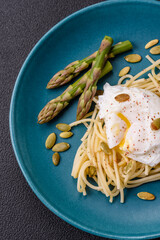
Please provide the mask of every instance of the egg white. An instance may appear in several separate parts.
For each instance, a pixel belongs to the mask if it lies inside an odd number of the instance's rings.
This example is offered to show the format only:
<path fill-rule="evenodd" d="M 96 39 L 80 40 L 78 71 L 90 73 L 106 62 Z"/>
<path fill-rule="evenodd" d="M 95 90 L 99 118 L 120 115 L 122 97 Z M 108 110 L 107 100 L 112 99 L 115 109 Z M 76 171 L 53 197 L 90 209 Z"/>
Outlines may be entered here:
<path fill-rule="evenodd" d="M 98 100 L 99 110 L 99 114 L 100 118 L 103 118 L 105 122 L 107 139 L 109 148 L 113 148 L 118 146 L 120 150 L 124 152 L 126 156 L 134 160 L 153 166 L 157 165 L 160 161 L 160 130 L 155 131 L 150 128 L 153 119 L 160 118 L 160 98 L 155 94 L 147 90 L 135 88 L 129 88 L 121 86 L 110 86 L 107 82 L 104 86 L 104 94 L 100 96 Z M 114 98 L 118 95 L 124 93 L 130 95 L 130 99 L 124 102 L 119 102 Z"/>

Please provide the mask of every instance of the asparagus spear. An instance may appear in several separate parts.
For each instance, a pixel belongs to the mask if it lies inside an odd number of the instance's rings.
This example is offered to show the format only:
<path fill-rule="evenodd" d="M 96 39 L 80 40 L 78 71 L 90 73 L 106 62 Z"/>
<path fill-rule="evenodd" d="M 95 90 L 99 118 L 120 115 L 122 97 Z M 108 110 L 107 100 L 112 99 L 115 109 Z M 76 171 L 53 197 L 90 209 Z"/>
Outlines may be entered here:
<path fill-rule="evenodd" d="M 83 70 L 87 68 L 95 59 L 98 51 L 96 51 L 91 55 L 81 60 L 78 60 L 69 64 L 69 65 L 65 67 L 65 69 L 60 71 L 53 76 L 47 85 L 47 88 L 50 89 L 58 87 L 63 85 L 67 83 L 76 76 Z M 111 51 L 109 55 L 109 58 L 112 58 L 119 54 L 127 51 L 132 49 L 132 45 L 130 41 L 128 39 L 127 41 L 121 42 L 120 42 L 111 48 Z"/>
<path fill-rule="evenodd" d="M 87 113 L 89 111 L 92 101 L 92 100 L 95 95 L 97 88 L 97 84 L 99 77 L 100 73 L 101 74 L 103 67 L 112 45 L 113 41 L 113 39 L 107 36 L 105 36 L 101 43 L 99 50 L 96 57 L 95 62 L 92 67 L 89 75 L 88 76 L 87 83 L 85 87 L 84 91 L 81 95 L 79 99 L 77 110 L 77 120 L 79 120 L 83 118 Z"/>
<path fill-rule="evenodd" d="M 107 57 L 112 58 L 113 58 L 117 55 L 123 53 L 132 49 L 133 47 L 130 41 L 129 40 L 125 40 L 127 41 L 120 42 L 114 45 L 111 49 L 109 56 Z"/>
<path fill-rule="evenodd" d="M 38 123 L 42 124 L 48 122 L 54 118 L 57 115 L 68 105 L 70 101 L 78 95 L 82 93 L 84 88 L 85 88 L 87 81 L 89 75 L 91 70 L 90 70 L 79 79 L 74 83 L 67 88 L 60 96 L 55 99 L 54 99 L 47 103 L 47 104 L 41 111 L 38 116 Z M 110 62 L 108 60 L 107 62 L 101 73 L 101 75 L 99 76 L 99 80 L 101 78 L 112 70 L 112 66 Z"/>
<path fill-rule="evenodd" d="M 97 54 L 97 51 L 91 55 L 81 60 L 78 60 L 69 64 L 69 65 L 65 67 L 65 69 L 60 71 L 54 75 L 50 81 L 48 82 L 47 87 L 49 89 L 58 87 L 63 85 L 67 83 L 73 78 L 76 76 L 82 71 L 87 68 L 92 63 L 95 58 Z"/>

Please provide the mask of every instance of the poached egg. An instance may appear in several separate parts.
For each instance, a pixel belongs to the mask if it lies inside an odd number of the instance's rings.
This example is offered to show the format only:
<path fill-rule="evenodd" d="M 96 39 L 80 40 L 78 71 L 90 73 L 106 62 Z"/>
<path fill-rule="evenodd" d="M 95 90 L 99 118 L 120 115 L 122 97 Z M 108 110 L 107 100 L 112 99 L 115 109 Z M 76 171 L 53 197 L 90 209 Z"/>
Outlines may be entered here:
<path fill-rule="evenodd" d="M 104 86 L 104 91 L 103 95 L 99 96 L 98 102 L 99 108 L 99 117 L 104 120 L 106 128 L 106 134 L 109 148 L 111 149 L 117 147 L 121 151 L 128 157 L 132 159 L 148 165 L 153 166 L 152 167 L 160 163 L 160 130 L 152 130 L 151 125 L 154 119 L 160 118 L 160 97 L 153 93 L 147 90 L 136 88 L 130 88 L 117 85 L 115 86 L 110 86 L 107 82 Z"/>

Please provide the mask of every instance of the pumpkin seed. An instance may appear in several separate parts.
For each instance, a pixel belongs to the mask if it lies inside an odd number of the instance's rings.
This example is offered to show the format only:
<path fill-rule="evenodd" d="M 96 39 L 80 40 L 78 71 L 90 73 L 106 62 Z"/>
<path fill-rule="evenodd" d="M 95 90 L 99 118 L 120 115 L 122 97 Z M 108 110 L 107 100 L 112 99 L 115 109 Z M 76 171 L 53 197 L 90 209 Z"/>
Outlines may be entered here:
<path fill-rule="evenodd" d="M 46 148 L 49 149 L 53 147 L 56 141 L 56 134 L 55 133 L 51 133 L 47 138 L 45 144 Z"/>
<path fill-rule="evenodd" d="M 154 130 L 159 130 L 160 128 L 160 118 L 157 118 L 156 120 L 155 118 L 151 124 L 151 129 Z"/>
<path fill-rule="evenodd" d="M 155 39 L 150 41 L 145 45 L 145 49 L 147 49 L 157 44 L 159 41 L 158 39 Z"/>
<path fill-rule="evenodd" d="M 57 166 L 59 164 L 60 160 L 60 156 L 58 152 L 55 152 L 52 157 L 52 161 L 55 166 Z"/>
<path fill-rule="evenodd" d="M 63 138 L 70 138 L 73 134 L 73 133 L 69 131 L 70 132 L 64 132 L 60 133 L 60 137 Z"/>
<path fill-rule="evenodd" d="M 141 61 L 142 57 L 138 54 L 131 54 L 124 57 L 124 58 L 127 62 L 134 63 Z"/>
<path fill-rule="evenodd" d="M 160 45 L 156 46 L 150 49 L 150 53 L 156 55 L 156 54 L 160 54 Z"/>
<path fill-rule="evenodd" d="M 108 146 L 105 142 L 101 142 L 100 145 L 101 148 L 105 153 L 110 155 L 111 153 L 111 151 Z"/>
<path fill-rule="evenodd" d="M 141 199 L 146 200 L 154 200 L 155 198 L 156 197 L 152 194 L 147 192 L 140 192 L 136 195 Z"/>
<path fill-rule="evenodd" d="M 90 166 L 89 169 L 89 175 L 88 173 L 89 177 L 93 177 L 96 173 L 96 168 L 94 166 Z"/>
<path fill-rule="evenodd" d="M 115 97 L 115 100 L 119 102 L 124 102 L 129 100 L 130 98 L 131 97 L 127 94 L 123 93 L 124 94 L 120 94 Z"/>
<path fill-rule="evenodd" d="M 65 142 L 60 142 L 62 143 L 57 143 L 57 144 L 53 146 L 52 151 L 59 152 L 63 152 L 69 149 L 70 147 L 70 145 L 69 144 Z"/>
<path fill-rule="evenodd" d="M 60 123 L 56 125 L 56 128 L 61 131 L 66 132 L 70 131 L 71 128 L 70 125 L 64 123 Z"/>
<path fill-rule="evenodd" d="M 119 77 L 121 77 L 127 74 L 128 72 L 129 74 L 130 68 L 131 67 L 126 66 L 128 67 L 124 67 L 119 73 Z"/>

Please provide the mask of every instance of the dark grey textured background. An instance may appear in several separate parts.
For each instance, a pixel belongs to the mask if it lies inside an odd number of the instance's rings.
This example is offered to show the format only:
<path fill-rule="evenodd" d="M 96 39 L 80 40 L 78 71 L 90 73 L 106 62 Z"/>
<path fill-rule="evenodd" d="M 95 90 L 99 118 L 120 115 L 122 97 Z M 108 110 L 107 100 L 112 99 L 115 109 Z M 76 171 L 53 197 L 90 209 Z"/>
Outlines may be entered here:
<path fill-rule="evenodd" d="M 96 240 L 100 240 L 101 238 L 86 233 L 71 226 L 60 219 L 51 212 L 42 204 L 29 187 L 21 172 L 14 155 L 10 141 L 8 121 L 9 108 L 12 91 L 19 71 L 25 59 L 30 51 L 40 38 L 53 26 L 58 22 L 70 14 L 84 7 L 102 1 L 100 0 L 15 0 L 0 0 L 0 119 L 0 192 L 0 239 L 3 240 L 59 240 L 68 240 L 72 239 L 79 240 L 83 239 Z"/>

